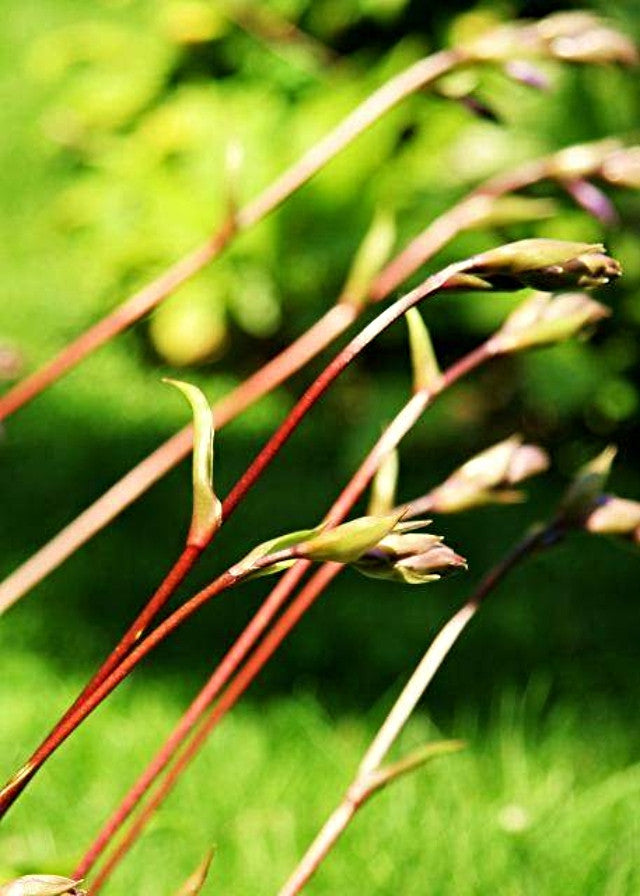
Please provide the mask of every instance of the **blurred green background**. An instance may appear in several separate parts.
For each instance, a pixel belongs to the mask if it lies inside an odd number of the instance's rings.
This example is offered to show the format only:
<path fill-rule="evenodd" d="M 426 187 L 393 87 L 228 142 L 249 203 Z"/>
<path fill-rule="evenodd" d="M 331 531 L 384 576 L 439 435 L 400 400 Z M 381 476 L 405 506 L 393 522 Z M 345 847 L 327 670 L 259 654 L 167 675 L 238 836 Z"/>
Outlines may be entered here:
<path fill-rule="evenodd" d="M 238 198 L 251 198 L 386 77 L 493 18 L 546 14 L 556 3 L 434 5 L 403 0 L 279 0 L 272 2 L 4 0 L 0 48 L 2 238 L 0 242 L 0 374 L 7 382 L 43 362 L 135 288 L 200 241 L 225 214 L 225 154 L 231 141 L 243 147 Z M 210 892 L 274 893 L 346 784 L 370 735 L 437 627 L 528 523 L 549 513 L 572 470 L 611 441 L 621 445 L 611 489 L 638 499 L 640 475 L 631 447 L 638 438 L 640 293 L 638 194 L 611 193 L 622 222 L 607 232 L 548 184 L 533 193 L 555 198 L 559 212 L 550 220 L 460 236 L 430 268 L 502 241 L 533 235 L 605 242 L 626 269 L 622 283 L 602 296 L 616 312 L 589 343 L 566 345 L 489 366 L 450 391 L 402 444 L 401 499 L 423 493 L 472 453 L 517 430 L 547 446 L 555 463 L 550 475 L 531 485 L 529 503 L 438 520 L 438 530 L 470 560 L 469 574 L 424 590 L 395 588 L 346 573 L 302 623 L 158 818 L 111 886 L 112 892 L 171 893 L 212 841 L 219 845 Z M 514 575 L 484 611 L 449 660 L 405 738 L 405 746 L 438 732 L 468 740 L 469 749 L 398 785 L 364 811 L 308 892 L 392 894 L 630 894 L 640 891 L 637 807 L 640 771 L 637 557 L 604 540 L 577 538 Z M 545 65 L 553 90 L 545 95 L 510 82 L 496 67 L 482 71 L 476 94 L 498 112 L 499 122 L 481 120 L 460 104 L 426 92 L 408 99 L 155 313 L 97 353 L 8 422 L 0 436 L 0 573 L 6 574 L 185 421 L 185 407 L 159 380 L 167 374 L 197 382 L 212 399 L 225 393 L 309 326 L 336 297 L 376 207 L 395 213 L 399 247 L 472 186 L 496 171 L 572 143 L 613 135 L 638 136 L 637 73 Z M 183 464 L 0 620 L 0 775 L 8 776 L 62 711 L 181 547 L 189 511 L 189 474 Z M 0 831 L 0 869 L 7 875 L 37 870 L 65 873 L 267 589 L 259 581 L 210 606 L 168 642 L 53 759 Z M 260 539 L 318 521 L 385 423 L 403 403 L 410 387 L 405 332 L 400 324 L 384 335 L 326 396 L 214 544 L 182 593 L 186 596 Z M 321 365 L 320 360 L 223 430 L 217 446 L 217 487 L 224 495 Z M 490 333 L 514 304 L 513 297 L 450 296 L 424 309 L 442 364 L 450 363 Z M 640 13 L 632 0 L 601 6 L 626 32 L 640 38 Z M 308 39 L 284 40 L 285 22 L 296 22 Z"/>

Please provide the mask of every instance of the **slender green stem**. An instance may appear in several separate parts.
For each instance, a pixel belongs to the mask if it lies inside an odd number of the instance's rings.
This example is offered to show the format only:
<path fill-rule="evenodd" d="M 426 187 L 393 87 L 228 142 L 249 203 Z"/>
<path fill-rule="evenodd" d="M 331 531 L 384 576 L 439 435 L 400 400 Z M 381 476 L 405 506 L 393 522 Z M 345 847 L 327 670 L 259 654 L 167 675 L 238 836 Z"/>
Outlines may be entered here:
<path fill-rule="evenodd" d="M 549 527 L 537 529 L 526 536 L 487 574 L 471 597 L 441 629 L 411 676 L 367 751 L 352 782 L 341 801 L 332 813 L 288 880 L 279 892 L 278 896 L 295 896 L 301 891 L 344 832 L 359 808 L 379 787 L 379 777 L 382 763 L 442 664 L 457 640 L 484 601 L 511 570 L 544 545 L 549 535 Z"/>

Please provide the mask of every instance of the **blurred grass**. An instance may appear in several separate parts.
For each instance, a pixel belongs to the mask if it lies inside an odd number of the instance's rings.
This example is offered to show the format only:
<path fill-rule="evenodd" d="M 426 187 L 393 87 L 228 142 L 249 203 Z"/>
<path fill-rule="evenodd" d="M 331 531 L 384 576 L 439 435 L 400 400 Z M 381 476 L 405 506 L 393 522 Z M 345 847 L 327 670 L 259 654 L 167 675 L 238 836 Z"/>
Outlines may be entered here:
<path fill-rule="evenodd" d="M 532 678 L 523 692 L 507 687 L 484 697 L 491 717 L 480 724 L 472 709 L 459 714 L 445 732 L 467 739 L 467 751 L 438 761 L 385 791 L 365 807 L 309 889 L 309 893 L 450 894 L 465 896 L 493 892 L 515 896 L 589 894 L 629 896 L 640 887 L 637 804 L 640 788 L 640 766 L 629 742 L 629 726 L 611 703 L 590 700 L 583 705 L 553 705 L 550 678 Z M 332 717 L 304 692 L 267 703 L 257 713 L 246 706 L 229 716 L 113 881 L 112 893 L 170 894 L 212 842 L 218 847 L 209 887 L 210 892 L 266 894 L 276 891 L 340 795 L 391 699 L 391 691 L 369 712 Z M 31 871 L 68 872 L 105 815 L 175 720 L 180 705 L 170 687 L 148 683 L 144 690 L 129 686 L 59 753 L 4 823 L 0 847 L 0 867 L 5 874 Z M 2 774 L 6 773 L 38 737 L 54 706 L 61 706 L 82 680 L 55 678 L 46 662 L 5 651 L 2 664 L 14 687 L 0 691 Z M 401 750 L 444 734 L 423 715 L 404 733 Z M 454 669 L 462 663 L 464 647 L 450 662 Z"/>
<path fill-rule="evenodd" d="M 422 715 L 407 735 L 408 745 L 435 732 L 469 740 L 469 749 L 407 780 L 368 807 L 309 892 L 571 894 L 633 894 L 640 889 L 637 812 L 640 678 L 637 643 L 637 558 L 600 541 L 581 539 L 518 572 L 478 620 L 434 687 L 428 705 L 435 724 Z M 91 12 L 71 0 L 5 1 L 0 36 L 0 90 L 7 139 L 0 144 L 0 189 L 5 211 L 0 223 L 0 342 L 15 345 L 30 370 L 207 231 L 221 209 L 217 166 L 227 137 L 210 126 L 234 111 L 248 150 L 244 195 L 250 195 L 371 88 L 435 42 L 424 23 L 392 50 L 403 34 L 372 12 L 359 27 L 357 9 L 342 36 L 326 2 L 308 20 L 350 56 L 351 68 L 331 75 L 303 72 L 235 31 L 206 52 L 173 47 L 152 58 L 168 79 L 149 107 L 143 106 L 123 127 L 97 121 L 99 106 L 81 105 L 93 122 L 86 144 L 61 146 L 51 113 L 79 102 L 73 81 L 43 81 L 49 37 L 94 17 L 128 37 L 156 19 L 153 3 L 97 3 Z M 345 574 L 302 624 L 237 714 L 230 718 L 120 875 L 112 892 L 170 893 L 213 841 L 220 845 L 212 877 L 220 892 L 271 893 L 286 875 L 339 795 L 391 697 L 390 685 L 409 673 L 425 640 L 520 529 L 554 505 L 564 477 L 557 473 L 533 487 L 531 504 L 438 521 L 439 528 L 470 559 L 472 572 L 419 595 Z M 556 99 L 530 95 L 495 78 L 483 88 L 504 107 L 509 130 L 471 120 L 460 108 L 421 96 L 389 117 L 196 283 L 196 292 L 173 300 L 203 302 L 228 329 L 219 360 L 180 374 L 201 384 L 211 398 L 221 394 L 315 319 L 336 291 L 375 204 L 393 204 L 406 239 L 476 179 L 526 156 L 575 141 L 637 127 L 637 86 L 608 71 L 556 74 Z M 471 452 L 518 428 L 549 443 L 564 475 L 607 438 L 624 442 L 613 488 L 636 498 L 640 493 L 640 475 L 630 446 L 637 431 L 638 199 L 618 197 L 625 226 L 607 237 L 626 265 L 625 288 L 609 294 L 618 316 L 593 345 L 567 346 L 486 370 L 441 402 L 403 445 L 402 499 L 425 491 Z M 9 422 L 0 437 L 0 572 L 6 574 L 185 420 L 184 407 L 159 379 L 177 371 L 161 356 L 144 321 L 94 356 Z M 10 773 L 61 711 L 175 555 L 186 523 L 189 482 L 183 466 L 24 600 L 0 625 L 0 776 Z M 0 865 L 9 871 L 65 871 L 173 721 L 197 684 L 265 592 L 257 582 L 205 612 L 179 635 L 57 756 L 2 828 Z M 397 327 L 330 393 L 203 561 L 189 592 L 258 539 L 316 521 L 408 389 L 403 330 Z M 227 428 L 218 443 L 218 487 L 224 493 L 312 375 L 309 371 Z M 451 296 L 426 313 L 444 361 L 451 361 L 494 326 L 511 299 L 482 306 Z M 558 219 L 538 227 L 540 235 L 594 239 L 602 235 L 586 217 L 564 206 Z M 192 133 L 193 150 L 144 153 L 181 116 L 208 124 Z M 277 305 L 280 328 L 256 330 L 241 299 L 256 295 L 266 320 Z M 518 231 L 464 236 L 444 260 L 499 239 L 529 234 Z M 112 115 L 117 79 L 100 96 Z M 637 31 L 631 6 L 611 10 Z M 578 103 L 582 114 L 567 116 L 567 102 Z"/>

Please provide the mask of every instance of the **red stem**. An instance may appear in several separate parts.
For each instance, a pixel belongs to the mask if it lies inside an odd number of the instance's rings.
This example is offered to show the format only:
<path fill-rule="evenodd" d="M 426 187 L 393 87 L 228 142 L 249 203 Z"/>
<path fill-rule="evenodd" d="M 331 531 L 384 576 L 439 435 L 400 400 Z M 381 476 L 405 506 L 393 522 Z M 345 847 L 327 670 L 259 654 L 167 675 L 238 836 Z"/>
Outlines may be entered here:
<path fill-rule="evenodd" d="M 223 521 L 231 514 L 295 430 L 303 418 L 329 386 L 363 349 L 391 324 L 421 300 L 446 285 L 447 281 L 471 263 L 467 260 L 451 265 L 434 275 L 380 314 L 352 340 L 330 363 L 303 395 L 223 502 Z M 228 574 L 224 574 L 217 581 L 183 605 L 163 622 L 122 661 L 106 679 L 83 699 L 73 712 L 69 712 L 39 747 L 28 762 L 0 792 L 0 820 L 46 760 L 74 730 L 124 678 L 143 657 L 214 594 L 218 583 Z"/>
<path fill-rule="evenodd" d="M 0 422 L 24 405 L 79 363 L 92 352 L 145 315 L 221 253 L 237 233 L 247 230 L 274 210 L 289 196 L 302 186 L 342 150 L 383 115 L 408 96 L 464 61 L 464 53 L 453 49 L 439 52 L 417 62 L 388 81 L 366 99 L 328 134 L 314 145 L 293 165 L 253 200 L 228 219 L 212 237 L 126 301 L 62 350 L 55 358 L 12 388 L 0 400 Z"/>
<path fill-rule="evenodd" d="M 170 761 L 226 683 L 280 609 L 301 579 L 309 564 L 302 560 L 284 576 L 224 658 L 193 702 L 161 749 L 107 821 L 88 850 L 74 874 L 85 877 L 141 799 Z M 383 458 L 413 426 L 435 396 L 488 359 L 487 346 L 483 344 L 450 367 L 444 374 L 435 393 L 420 392 L 413 396 L 395 417 L 332 506 L 325 519 L 330 528 L 343 520 L 369 483 Z M 177 772 L 173 771 L 158 790 L 158 800 L 131 828 L 117 853 L 103 871 L 104 879 L 121 859 L 135 840 L 153 811 L 169 790 L 190 759 L 186 759 Z M 320 589 L 312 592 L 314 600 L 339 570 L 336 564 L 328 564 L 313 577 L 309 583 L 321 583 Z M 190 758 L 204 742 L 215 721 L 210 727 L 201 728 L 188 750 Z M 217 707 L 212 712 L 217 722 Z M 294 613 L 288 618 L 298 620 Z"/>
<path fill-rule="evenodd" d="M 188 455 L 192 449 L 192 426 L 187 426 L 165 442 L 121 479 L 0 584 L 0 613 L 5 611 L 148 489 L 152 485 Z M 213 408 L 216 428 L 220 429 L 261 397 L 283 382 L 326 347 L 353 322 L 357 314 L 356 308 L 347 304 L 338 304 L 330 309 L 319 321 L 291 345 L 222 399 Z"/>
<path fill-rule="evenodd" d="M 5 611 L 118 515 L 189 454 L 192 446 L 192 429 L 187 427 L 164 443 L 129 472 L 0 584 L 0 613 Z M 475 220 L 478 197 L 494 197 L 522 188 L 548 175 L 549 159 L 542 159 L 524 165 L 514 170 L 490 179 L 451 209 L 434 221 L 382 270 L 370 287 L 368 300 L 381 301 L 459 232 Z M 339 303 L 331 309 L 308 331 L 264 367 L 219 402 L 213 409 L 218 429 L 237 416 L 260 397 L 283 382 L 337 338 L 359 314 L 360 310 L 349 303 Z"/>

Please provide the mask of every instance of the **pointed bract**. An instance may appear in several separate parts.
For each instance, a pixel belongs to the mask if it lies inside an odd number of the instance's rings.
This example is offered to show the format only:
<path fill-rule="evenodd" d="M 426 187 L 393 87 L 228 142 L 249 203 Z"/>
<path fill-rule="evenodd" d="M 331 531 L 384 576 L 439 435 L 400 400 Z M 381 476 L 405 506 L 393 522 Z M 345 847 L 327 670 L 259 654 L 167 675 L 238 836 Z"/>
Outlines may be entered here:
<path fill-rule="evenodd" d="M 566 492 L 560 506 L 560 516 L 567 524 L 582 526 L 586 517 L 597 504 L 600 499 L 611 469 L 612 464 L 617 452 L 617 447 L 610 445 L 578 471 Z"/>
<path fill-rule="evenodd" d="M 379 516 L 389 513 L 395 505 L 396 492 L 399 469 L 399 453 L 395 449 L 385 455 L 379 466 L 371 486 L 368 516 Z"/>
<path fill-rule="evenodd" d="M 433 347 L 429 332 L 417 308 L 412 308 L 406 313 L 405 318 L 408 326 L 413 376 L 413 387 L 415 392 L 424 391 L 428 392 L 437 390 L 442 380 L 442 376 Z"/>
<path fill-rule="evenodd" d="M 208 402 L 201 390 L 189 383 L 166 378 L 164 381 L 178 389 L 186 398 L 192 409 L 194 430 L 192 472 L 193 490 L 193 499 L 192 520 L 187 540 L 188 544 L 201 548 L 205 546 L 220 526 L 222 518 L 221 504 L 213 489 L 214 431 L 212 412 Z"/>
<path fill-rule="evenodd" d="M 388 211 L 378 210 L 375 215 L 371 224 L 355 255 L 346 281 L 341 293 L 340 301 L 359 306 L 366 300 L 371 284 L 388 259 L 395 241 L 395 225 L 393 216 Z"/>

